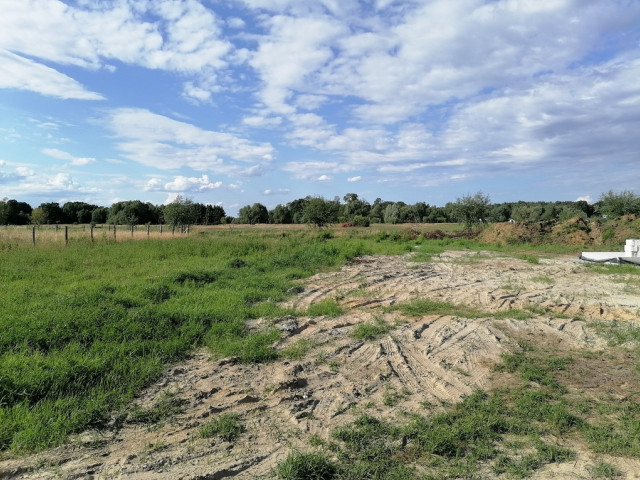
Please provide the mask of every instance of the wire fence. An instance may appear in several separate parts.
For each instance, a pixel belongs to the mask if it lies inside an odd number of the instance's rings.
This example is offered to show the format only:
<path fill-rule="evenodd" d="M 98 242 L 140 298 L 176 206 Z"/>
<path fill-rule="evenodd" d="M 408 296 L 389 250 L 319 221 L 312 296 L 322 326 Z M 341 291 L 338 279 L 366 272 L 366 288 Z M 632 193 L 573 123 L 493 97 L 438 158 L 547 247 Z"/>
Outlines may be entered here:
<path fill-rule="evenodd" d="M 45 244 L 62 244 L 67 245 L 71 242 L 78 241 L 94 242 L 99 241 L 118 241 L 151 238 L 183 236 L 190 234 L 191 226 L 149 225 L 38 225 L 16 226 L 8 225 L 0 227 L 0 242 L 30 243 L 34 245 Z"/>

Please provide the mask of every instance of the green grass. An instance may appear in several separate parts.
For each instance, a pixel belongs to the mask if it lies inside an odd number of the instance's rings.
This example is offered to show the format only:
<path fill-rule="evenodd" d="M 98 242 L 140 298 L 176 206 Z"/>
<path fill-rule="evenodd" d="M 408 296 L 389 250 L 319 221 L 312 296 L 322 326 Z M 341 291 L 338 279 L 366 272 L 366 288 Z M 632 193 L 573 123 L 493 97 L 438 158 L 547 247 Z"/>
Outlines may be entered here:
<path fill-rule="evenodd" d="M 403 315 L 414 316 L 426 316 L 430 315 L 445 316 L 455 316 L 465 318 L 490 318 L 503 319 L 507 318 L 511 319 L 522 320 L 530 318 L 534 315 L 534 312 L 527 310 L 513 309 L 494 312 L 487 312 L 470 306 L 453 304 L 449 302 L 439 301 L 428 299 L 417 299 L 410 302 L 394 305 L 383 310 L 387 312 L 400 311 Z"/>
<path fill-rule="evenodd" d="M 246 320 L 291 315 L 337 316 L 343 311 L 334 299 L 311 306 L 307 312 L 296 312 L 279 306 L 296 282 L 320 271 L 335 268 L 362 254 L 400 254 L 412 250 L 417 240 L 399 230 L 385 239 L 374 233 L 354 231 L 346 235 L 318 235 L 314 230 L 214 230 L 186 237 L 117 242 L 107 237 L 93 244 L 87 239 L 73 239 L 69 245 L 14 243 L 0 251 L 0 331 L 0 455 L 36 451 L 63 443 L 70 434 L 104 426 L 115 413 L 123 411 L 136 394 L 159 377 L 168 363 L 178 361 L 194 348 L 206 346 L 218 357 L 234 357 L 243 362 L 264 362 L 280 358 L 275 347 L 281 336 L 277 329 L 249 330 Z M 287 356 L 303 355 L 303 345 L 296 351 L 283 352 Z M 141 418 L 153 412 L 137 413 Z"/>
<path fill-rule="evenodd" d="M 351 332 L 351 337 L 357 340 L 373 340 L 389 332 L 393 327 L 380 319 L 375 319 L 375 322 L 367 322 L 358 324 Z"/>
<path fill-rule="evenodd" d="M 325 455 L 321 453 L 313 453 L 294 452 L 278 465 L 275 472 L 277 478 L 284 480 L 330 480 L 334 478 L 337 471 L 336 465 Z"/>
<path fill-rule="evenodd" d="M 182 402 L 176 395 L 170 392 L 164 392 L 159 397 L 150 407 L 145 408 L 138 406 L 132 407 L 125 420 L 129 423 L 134 423 L 143 424 L 149 426 L 156 426 L 167 420 L 172 418 L 183 411 Z"/>
<path fill-rule="evenodd" d="M 323 465 L 329 465 L 325 478 L 343 480 L 359 478 L 392 479 L 475 479 L 489 477 L 489 472 L 502 478 L 527 478 L 546 465 L 573 461 L 577 455 L 565 443 L 566 439 L 588 445 L 594 453 L 640 458 L 640 405 L 630 399 L 622 402 L 615 398 L 586 402 L 569 393 L 564 383 L 575 360 L 570 354 L 555 355 L 522 342 L 518 350 L 504 355 L 496 370 L 496 374 L 512 376 L 505 386 L 490 392 L 476 391 L 461 402 L 440 413 L 421 415 L 414 414 L 399 416 L 392 421 L 364 414 L 332 432 L 333 442 L 316 443 L 324 450 L 317 454 Z M 598 461 L 591 469 L 592 478 L 618 478 L 618 470 L 610 464 Z M 390 390 L 387 405 L 394 406 L 398 401 Z M 283 478 L 307 478 L 302 474 Z"/>
<path fill-rule="evenodd" d="M 225 413 L 220 415 L 216 418 L 200 427 L 199 431 L 199 436 L 202 438 L 212 438 L 217 436 L 229 442 L 233 442 L 236 438 L 244 432 L 245 428 L 238 415 Z"/>

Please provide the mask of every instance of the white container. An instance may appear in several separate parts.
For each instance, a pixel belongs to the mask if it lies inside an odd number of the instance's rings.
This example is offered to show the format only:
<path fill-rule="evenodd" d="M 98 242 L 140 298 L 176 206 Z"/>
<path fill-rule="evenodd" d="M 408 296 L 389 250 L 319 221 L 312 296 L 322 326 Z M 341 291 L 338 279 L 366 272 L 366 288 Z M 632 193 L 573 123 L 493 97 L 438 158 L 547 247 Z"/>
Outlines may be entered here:
<path fill-rule="evenodd" d="M 640 239 L 627 239 L 624 249 L 625 257 L 638 257 L 640 249 Z"/>

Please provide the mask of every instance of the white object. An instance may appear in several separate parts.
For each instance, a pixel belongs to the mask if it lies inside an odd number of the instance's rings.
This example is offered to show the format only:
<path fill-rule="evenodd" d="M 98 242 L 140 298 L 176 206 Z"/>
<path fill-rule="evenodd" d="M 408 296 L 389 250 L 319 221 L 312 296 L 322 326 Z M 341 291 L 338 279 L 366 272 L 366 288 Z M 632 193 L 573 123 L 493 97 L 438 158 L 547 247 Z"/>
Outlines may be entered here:
<path fill-rule="evenodd" d="M 582 252 L 579 258 L 586 261 L 602 263 L 629 263 L 640 264 L 640 239 L 627 239 L 625 244 L 624 251 L 614 252 Z"/>

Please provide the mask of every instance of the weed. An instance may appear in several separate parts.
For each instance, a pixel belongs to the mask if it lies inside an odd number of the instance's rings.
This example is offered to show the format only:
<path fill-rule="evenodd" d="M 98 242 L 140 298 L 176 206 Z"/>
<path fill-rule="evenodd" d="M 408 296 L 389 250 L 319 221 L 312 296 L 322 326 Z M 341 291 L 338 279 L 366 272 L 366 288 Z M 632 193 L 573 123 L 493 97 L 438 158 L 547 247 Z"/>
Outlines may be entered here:
<path fill-rule="evenodd" d="M 526 261 L 528 263 L 536 265 L 539 264 L 539 257 L 527 254 L 520 254 L 522 255 L 517 255 L 516 258 Z"/>
<path fill-rule="evenodd" d="M 554 279 L 548 276 L 536 276 L 532 278 L 531 277 L 531 281 L 539 283 L 550 284 L 554 284 L 556 283 Z"/>
<path fill-rule="evenodd" d="M 144 408 L 137 406 L 133 407 L 127 417 L 127 422 L 142 424 L 149 426 L 156 425 L 175 416 L 183 411 L 183 401 L 173 393 L 169 392 L 163 392 L 155 402 L 148 408 Z"/>
<path fill-rule="evenodd" d="M 307 310 L 307 315 L 312 316 L 318 316 L 337 317 L 341 315 L 343 311 L 339 304 L 335 300 L 331 299 L 326 299 L 317 303 L 310 305 Z"/>
<path fill-rule="evenodd" d="M 374 322 L 361 323 L 356 326 L 351 333 L 351 337 L 357 340 L 372 340 L 389 332 L 393 328 L 378 317 Z"/>
<path fill-rule="evenodd" d="M 334 478 L 338 470 L 336 465 L 328 458 L 324 455 L 320 453 L 309 453 L 293 452 L 285 460 L 278 465 L 275 472 L 278 478 L 285 480 L 329 480 Z"/>
<path fill-rule="evenodd" d="M 299 360 L 303 358 L 316 343 L 312 340 L 302 339 L 289 346 L 279 351 L 279 356 L 291 360 Z"/>
<path fill-rule="evenodd" d="M 621 476 L 620 473 L 616 467 L 608 463 L 604 462 L 597 462 L 593 467 L 591 471 L 592 477 L 596 479 L 612 480 Z"/>
<path fill-rule="evenodd" d="M 245 431 L 244 425 L 242 424 L 238 415 L 230 414 L 221 414 L 220 416 L 208 423 L 200 427 L 199 434 L 201 438 L 210 438 L 217 436 L 229 442 L 233 442 L 239 435 Z"/>

